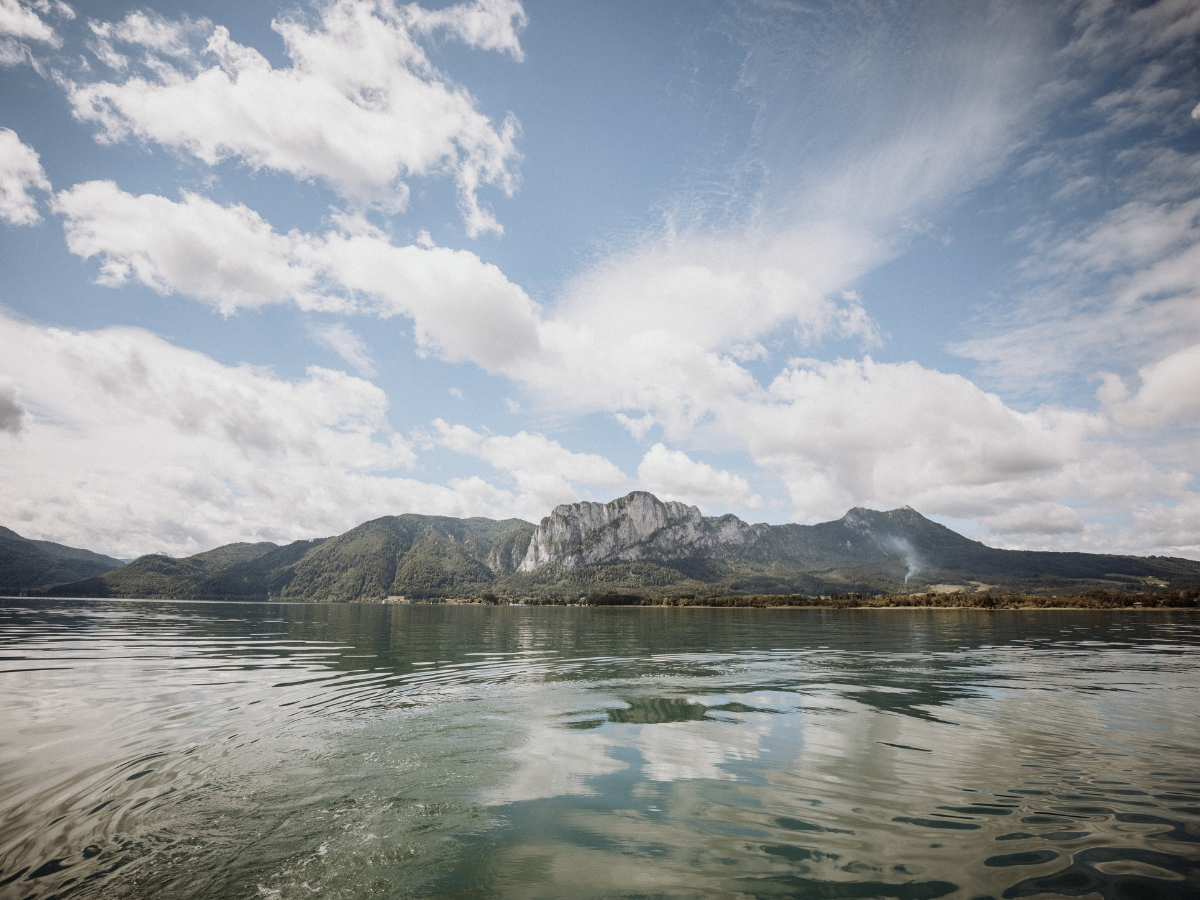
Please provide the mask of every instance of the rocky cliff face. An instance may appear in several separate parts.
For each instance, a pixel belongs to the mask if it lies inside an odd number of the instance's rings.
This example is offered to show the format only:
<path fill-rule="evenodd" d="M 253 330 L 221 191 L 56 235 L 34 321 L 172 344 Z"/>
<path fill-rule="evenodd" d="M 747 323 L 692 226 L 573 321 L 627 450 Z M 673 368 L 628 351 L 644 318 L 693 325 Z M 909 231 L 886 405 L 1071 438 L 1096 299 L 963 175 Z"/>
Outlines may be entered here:
<path fill-rule="evenodd" d="M 715 518 L 705 518 L 698 508 L 677 501 L 663 502 L 651 494 L 638 491 L 607 504 L 587 502 L 559 505 L 534 531 L 519 571 L 530 572 L 552 565 L 563 569 L 620 561 L 681 559 L 699 554 L 720 555 L 723 549 L 748 546 L 756 541 L 766 526 L 752 526 L 731 515 Z"/>

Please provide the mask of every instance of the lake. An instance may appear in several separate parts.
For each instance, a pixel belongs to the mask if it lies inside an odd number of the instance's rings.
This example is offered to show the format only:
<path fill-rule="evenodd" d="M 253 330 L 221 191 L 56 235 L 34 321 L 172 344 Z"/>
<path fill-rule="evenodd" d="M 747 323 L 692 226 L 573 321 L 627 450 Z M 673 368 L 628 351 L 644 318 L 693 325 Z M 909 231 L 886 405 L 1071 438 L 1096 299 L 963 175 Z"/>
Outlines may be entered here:
<path fill-rule="evenodd" d="M 0 898 L 859 898 L 1018 897 L 1193 898 L 1200 895 L 1200 616 L 1182 611 L 754 610 L 241 604 L 0 599 Z"/>

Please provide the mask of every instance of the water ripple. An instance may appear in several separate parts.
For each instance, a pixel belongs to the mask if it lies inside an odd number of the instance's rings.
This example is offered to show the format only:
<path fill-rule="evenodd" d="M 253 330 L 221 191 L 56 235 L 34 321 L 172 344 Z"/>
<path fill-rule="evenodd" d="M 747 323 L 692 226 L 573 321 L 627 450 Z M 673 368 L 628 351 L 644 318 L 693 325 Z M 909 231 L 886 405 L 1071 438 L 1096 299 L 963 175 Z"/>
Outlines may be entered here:
<path fill-rule="evenodd" d="M 1025 897 L 1043 894 L 1182 898 L 1200 893 L 1200 737 L 1193 697 L 1199 684 L 1200 618 L 1184 613 L 989 613 L 980 611 L 566 610 L 0 600 L 0 897 L 483 896 Z"/>

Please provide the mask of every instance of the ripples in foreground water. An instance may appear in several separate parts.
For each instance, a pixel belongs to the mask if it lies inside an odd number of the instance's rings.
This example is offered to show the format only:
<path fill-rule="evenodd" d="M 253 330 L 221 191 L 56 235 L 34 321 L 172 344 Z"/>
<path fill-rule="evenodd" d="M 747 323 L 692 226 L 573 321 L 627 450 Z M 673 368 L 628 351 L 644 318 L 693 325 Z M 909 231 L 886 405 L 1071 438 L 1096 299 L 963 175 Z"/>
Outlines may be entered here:
<path fill-rule="evenodd" d="M 1022 897 L 1189 898 L 1200 896 L 1200 616 L 1184 613 L 481 608 L 0 600 L 0 898 L 623 897 L 867 898 Z"/>

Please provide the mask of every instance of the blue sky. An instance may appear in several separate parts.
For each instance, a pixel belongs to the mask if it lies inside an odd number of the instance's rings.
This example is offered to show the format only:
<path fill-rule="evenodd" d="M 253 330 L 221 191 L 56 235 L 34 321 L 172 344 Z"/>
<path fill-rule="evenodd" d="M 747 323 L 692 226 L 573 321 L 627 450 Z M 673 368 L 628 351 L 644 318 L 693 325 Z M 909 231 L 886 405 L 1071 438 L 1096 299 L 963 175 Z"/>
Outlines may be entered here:
<path fill-rule="evenodd" d="M 1149 3 L 540 3 L 396 4 L 388 1 L 188 3 L 0 1 L 0 510 L 17 532 L 113 553 L 191 553 L 234 540 L 287 540 L 337 533 L 375 516 L 405 512 L 540 519 L 556 504 L 644 490 L 757 522 L 823 522 L 855 506 L 908 506 L 997 546 L 1200 556 L 1200 72 L 1200 3 L 1172 0 Z"/>

